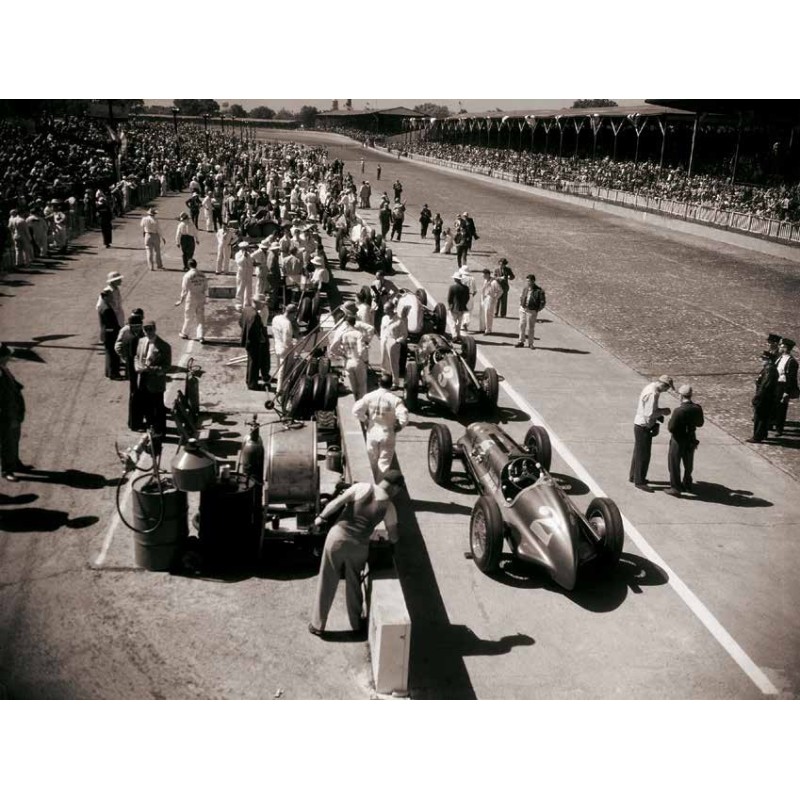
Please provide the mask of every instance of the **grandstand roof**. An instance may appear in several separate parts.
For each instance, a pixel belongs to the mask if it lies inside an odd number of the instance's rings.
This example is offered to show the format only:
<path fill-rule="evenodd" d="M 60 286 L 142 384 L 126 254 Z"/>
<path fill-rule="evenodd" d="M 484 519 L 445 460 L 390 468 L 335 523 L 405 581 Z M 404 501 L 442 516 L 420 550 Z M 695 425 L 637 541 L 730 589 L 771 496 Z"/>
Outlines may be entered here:
<path fill-rule="evenodd" d="M 328 117 L 343 117 L 366 116 L 393 116 L 416 117 L 424 117 L 425 114 L 403 107 L 393 107 L 395 108 L 383 109 L 335 110 L 320 112 L 317 116 Z"/>
<path fill-rule="evenodd" d="M 800 119 L 800 100 L 792 99 L 676 99 L 672 100 L 645 100 L 649 104 L 667 105 L 695 113 L 705 113 L 727 115 L 736 115 L 740 113 L 754 113 L 759 116 L 777 118 L 791 121 Z"/>
<path fill-rule="evenodd" d="M 648 104 L 644 105 L 586 108 L 534 109 L 529 111 L 519 110 L 504 112 L 497 111 L 459 114 L 448 117 L 446 121 L 465 119 L 484 119 L 500 120 L 504 118 L 517 119 L 528 117 L 534 117 L 538 119 L 545 119 L 558 117 L 575 117 L 597 115 L 604 117 L 624 117 L 628 115 L 637 114 L 641 116 L 662 116 L 666 115 L 682 117 L 690 115 L 690 111 L 658 105 Z"/>

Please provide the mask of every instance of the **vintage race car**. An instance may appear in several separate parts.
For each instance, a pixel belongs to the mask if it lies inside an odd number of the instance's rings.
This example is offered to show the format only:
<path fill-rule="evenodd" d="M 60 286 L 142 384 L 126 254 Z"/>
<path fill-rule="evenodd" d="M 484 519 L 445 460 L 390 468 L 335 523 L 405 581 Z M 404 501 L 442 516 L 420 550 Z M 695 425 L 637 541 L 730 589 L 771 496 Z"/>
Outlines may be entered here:
<path fill-rule="evenodd" d="M 442 334 L 430 333 L 421 336 L 416 346 L 409 350 L 409 358 L 405 365 L 405 402 L 410 411 L 419 406 L 419 392 L 424 391 L 430 400 L 445 406 L 456 415 L 467 406 L 477 405 L 489 413 L 495 412 L 497 406 L 499 387 L 499 378 L 495 369 L 489 368 L 483 371 L 475 371 L 477 352 L 474 340 L 468 336 L 463 336 L 457 347 Z"/>
<path fill-rule="evenodd" d="M 337 232 L 339 267 L 345 270 L 347 263 L 355 262 L 361 270 L 372 272 L 381 270 L 388 274 L 393 272 L 393 253 L 387 246 L 381 235 L 376 233 L 374 229 L 363 223 L 358 223 L 351 228 L 349 232 L 345 229 Z"/>
<path fill-rule="evenodd" d="M 428 299 L 426 291 L 421 288 L 412 293 L 401 288 L 397 303 L 398 313 L 406 319 L 408 330 L 408 337 L 411 342 L 418 342 L 421 336 L 426 333 L 433 333 L 444 334 L 447 323 L 447 311 L 443 303 L 437 303 L 431 310 L 428 306 Z"/>
<path fill-rule="evenodd" d="M 575 587 L 580 568 L 592 562 L 603 571 L 611 571 L 619 561 L 624 539 L 622 519 L 616 504 L 606 497 L 595 497 L 584 514 L 579 511 L 550 472 L 551 446 L 547 430 L 534 425 L 525 434 L 524 445 L 520 446 L 497 425 L 489 422 L 475 422 L 468 427 L 453 447 L 450 429 L 438 423 L 431 431 L 428 447 L 428 463 L 430 474 L 437 483 L 445 486 L 450 480 L 453 456 L 460 458 L 481 496 L 473 508 L 470 521 L 470 547 L 475 563 L 482 572 L 491 573 L 499 568 L 504 541 L 508 541 L 514 556 L 542 566 L 557 584 L 570 591 Z"/>

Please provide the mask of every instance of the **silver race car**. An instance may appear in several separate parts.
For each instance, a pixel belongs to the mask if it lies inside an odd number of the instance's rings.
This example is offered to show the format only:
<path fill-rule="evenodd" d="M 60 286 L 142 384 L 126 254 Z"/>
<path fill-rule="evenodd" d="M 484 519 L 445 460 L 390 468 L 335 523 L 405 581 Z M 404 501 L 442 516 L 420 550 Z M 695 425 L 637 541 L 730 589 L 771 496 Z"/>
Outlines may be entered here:
<path fill-rule="evenodd" d="M 476 422 L 467 427 L 462 437 L 453 445 L 450 429 L 437 423 L 431 431 L 428 447 L 429 473 L 438 484 L 445 485 L 450 481 L 453 456 L 460 458 L 481 495 L 473 509 L 470 521 L 470 547 L 475 563 L 482 572 L 491 573 L 499 568 L 504 541 L 508 541 L 512 551 L 519 559 L 543 566 L 556 583 L 568 591 L 575 587 L 579 568 L 591 562 L 604 571 L 611 571 L 620 559 L 625 534 L 620 513 L 614 501 L 604 497 L 595 497 L 584 514 L 579 511 L 550 472 L 551 447 L 547 430 L 533 425 L 525 435 L 524 445 L 520 446 L 494 423 Z"/>
<path fill-rule="evenodd" d="M 496 410 L 499 390 L 499 376 L 493 368 L 475 372 L 477 352 L 474 340 L 468 336 L 462 337 L 457 349 L 446 337 L 436 332 L 422 335 L 413 350 L 409 347 L 409 358 L 405 367 L 405 403 L 411 411 L 419 406 L 419 392 L 424 391 L 430 400 L 445 406 L 456 415 L 467 406 L 477 405 L 490 414 Z"/>

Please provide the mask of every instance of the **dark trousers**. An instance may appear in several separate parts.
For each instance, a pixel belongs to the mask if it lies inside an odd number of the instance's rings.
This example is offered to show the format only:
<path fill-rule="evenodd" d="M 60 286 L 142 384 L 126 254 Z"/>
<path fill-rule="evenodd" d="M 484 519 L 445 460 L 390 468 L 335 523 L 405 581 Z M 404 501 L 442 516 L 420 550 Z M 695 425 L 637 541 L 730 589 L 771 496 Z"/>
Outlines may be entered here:
<path fill-rule="evenodd" d="M 105 362 L 105 377 L 110 378 L 116 378 L 120 376 L 121 361 L 119 356 L 114 349 L 119 329 L 104 329 L 104 336 Z"/>
<path fill-rule="evenodd" d="M 389 232 L 390 228 L 390 222 L 385 222 L 381 221 L 381 232 L 384 239 Z"/>
<path fill-rule="evenodd" d="M 753 439 L 757 441 L 762 441 L 767 438 L 773 409 L 769 406 L 765 405 L 763 406 L 755 406 L 753 414 L 754 427 L 753 432 Z"/>
<path fill-rule="evenodd" d="M 402 232 L 403 220 L 397 220 L 392 222 L 391 236 L 391 240 L 394 240 L 395 234 L 397 234 L 397 240 L 400 241 Z"/>
<path fill-rule="evenodd" d="M 259 388 L 259 378 L 263 381 L 265 385 L 269 383 L 270 369 L 270 356 L 268 344 L 264 344 L 247 350 L 248 359 L 247 364 L 246 382 L 248 389 L 254 390 Z"/>
<path fill-rule="evenodd" d="M 110 246 L 112 242 L 112 226 L 110 222 L 106 223 L 101 223 L 101 230 L 102 234 L 103 242 L 105 246 Z"/>
<path fill-rule="evenodd" d="M 434 232 L 433 237 L 434 235 L 434 253 L 440 253 L 440 247 L 441 233 Z"/>
<path fill-rule="evenodd" d="M 459 268 L 463 265 L 467 263 L 467 251 L 466 244 L 462 242 L 456 246 L 457 264 Z"/>
<path fill-rule="evenodd" d="M 140 407 L 139 386 L 139 376 L 134 367 L 134 361 L 132 358 L 126 360 L 129 385 L 128 414 L 128 428 L 135 431 L 144 427 L 144 423 L 143 414 Z"/>
<path fill-rule="evenodd" d="M 215 231 L 223 225 L 222 214 L 221 208 L 214 208 L 212 212 L 213 223 Z"/>
<path fill-rule="evenodd" d="M 153 427 L 158 434 L 165 435 L 166 431 L 166 408 L 164 404 L 164 392 L 151 392 L 142 387 L 138 389 L 139 408 L 144 417 L 148 427 Z"/>
<path fill-rule="evenodd" d="M 197 210 L 190 210 L 191 219 L 196 229 L 199 225 L 199 209 Z"/>
<path fill-rule="evenodd" d="M 505 317 L 507 313 L 508 287 L 504 285 L 501 296 L 498 299 L 496 309 L 496 316 Z"/>
<path fill-rule="evenodd" d="M 195 240 L 193 236 L 187 235 L 182 235 L 180 239 L 180 245 L 182 253 L 183 266 L 184 270 L 188 270 L 188 261 L 193 257 L 195 249 Z"/>
<path fill-rule="evenodd" d="M 783 433 L 783 431 L 788 411 L 789 399 L 787 396 L 787 399 L 783 401 L 780 400 L 776 402 L 772 424 L 779 435 Z"/>
<path fill-rule="evenodd" d="M 695 447 L 693 443 L 683 443 L 679 442 L 673 437 L 670 441 L 668 457 L 668 464 L 671 488 L 680 492 L 682 488 L 691 486 L 692 479 Z M 683 465 L 683 480 L 681 476 L 681 465 Z"/>
<path fill-rule="evenodd" d="M 421 223 L 421 238 L 426 238 L 427 234 L 427 231 L 429 223 L 425 222 L 427 223 Z"/>
<path fill-rule="evenodd" d="M 639 425 L 634 425 L 634 447 L 629 476 L 629 480 L 637 485 L 644 484 L 646 480 L 651 456 L 652 440 L 652 435 L 648 429 Z"/>
<path fill-rule="evenodd" d="M 18 468 L 19 460 L 19 444 L 21 436 L 21 423 L 18 419 L 0 420 L 0 458 L 3 472 L 13 472 Z"/>

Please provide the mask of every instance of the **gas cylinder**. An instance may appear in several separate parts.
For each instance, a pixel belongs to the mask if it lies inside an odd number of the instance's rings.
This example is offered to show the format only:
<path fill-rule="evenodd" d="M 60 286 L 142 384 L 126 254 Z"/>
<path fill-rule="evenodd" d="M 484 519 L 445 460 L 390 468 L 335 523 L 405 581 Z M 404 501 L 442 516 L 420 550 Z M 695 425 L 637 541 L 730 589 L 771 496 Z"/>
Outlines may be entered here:
<path fill-rule="evenodd" d="M 216 477 L 215 460 L 200 447 L 196 439 L 188 440 L 171 461 L 172 476 L 176 487 L 183 492 L 201 491 L 214 482 Z"/>
<path fill-rule="evenodd" d="M 246 440 L 243 445 L 241 453 L 241 474 L 250 476 L 259 484 L 263 483 L 264 477 L 264 448 L 259 431 L 260 427 L 257 422 L 257 418 L 254 414 L 252 422 L 248 423 L 250 427 L 250 432 Z"/>

